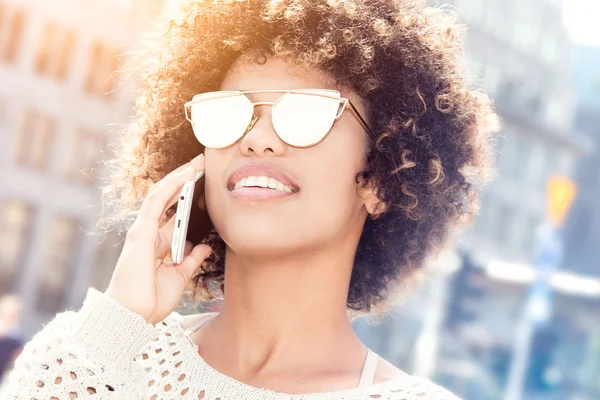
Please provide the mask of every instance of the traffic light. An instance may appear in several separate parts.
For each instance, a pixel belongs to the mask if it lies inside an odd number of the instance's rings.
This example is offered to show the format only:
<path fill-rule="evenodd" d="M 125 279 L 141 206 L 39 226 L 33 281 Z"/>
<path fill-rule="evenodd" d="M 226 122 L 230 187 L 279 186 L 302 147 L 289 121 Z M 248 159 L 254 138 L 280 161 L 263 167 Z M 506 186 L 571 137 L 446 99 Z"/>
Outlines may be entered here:
<path fill-rule="evenodd" d="M 477 316 L 476 305 L 485 293 L 485 288 L 483 282 L 483 273 L 482 269 L 478 267 L 468 253 L 462 253 L 461 257 L 462 261 L 462 265 L 456 273 L 450 286 L 450 293 L 446 313 L 446 320 L 445 324 L 447 328 L 454 330 L 461 324 L 474 320 Z"/>

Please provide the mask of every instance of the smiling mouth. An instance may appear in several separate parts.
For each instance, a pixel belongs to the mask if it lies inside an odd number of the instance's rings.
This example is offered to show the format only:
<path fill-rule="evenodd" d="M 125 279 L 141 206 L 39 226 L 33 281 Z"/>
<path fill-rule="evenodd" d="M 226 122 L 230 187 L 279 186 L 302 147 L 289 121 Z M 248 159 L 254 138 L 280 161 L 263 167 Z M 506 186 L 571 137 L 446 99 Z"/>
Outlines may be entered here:
<path fill-rule="evenodd" d="M 258 189 L 264 189 L 282 192 L 287 193 L 294 193 L 293 189 L 272 177 L 266 176 L 249 176 L 239 180 L 234 186 L 232 190 L 235 191 L 241 189 L 251 188 Z"/>

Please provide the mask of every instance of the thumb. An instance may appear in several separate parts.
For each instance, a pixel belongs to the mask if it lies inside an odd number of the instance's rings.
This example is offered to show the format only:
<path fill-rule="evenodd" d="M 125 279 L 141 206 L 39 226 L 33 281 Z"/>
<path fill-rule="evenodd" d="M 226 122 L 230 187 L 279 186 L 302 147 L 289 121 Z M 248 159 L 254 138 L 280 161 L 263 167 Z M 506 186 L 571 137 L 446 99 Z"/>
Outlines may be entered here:
<path fill-rule="evenodd" d="M 193 275 L 212 251 L 211 247 L 205 244 L 201 244 L 197 245 L 189 252 L 188 248 L 192 246 L 190 242 L 186 242 L 184 254 L 189 253 L 177 267 L 181 272 L 184 276 L 187 284 Z"/>

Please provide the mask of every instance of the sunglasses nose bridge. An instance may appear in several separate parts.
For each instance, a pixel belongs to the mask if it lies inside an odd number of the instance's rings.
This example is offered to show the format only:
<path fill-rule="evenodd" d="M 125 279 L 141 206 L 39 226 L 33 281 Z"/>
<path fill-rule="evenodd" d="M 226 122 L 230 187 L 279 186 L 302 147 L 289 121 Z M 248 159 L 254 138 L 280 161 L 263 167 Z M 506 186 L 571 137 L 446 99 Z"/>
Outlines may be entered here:
<path fill-rule="evenodd" d="M 276 102 L 268 102 L 264 101 L 266 102 L 257 102 L 251 103 L 252 107 L 253 107 L 252 116 L 251 120 L 244 134 L 248 133 L 253 127 L 257 121 L 258 121 L 259 117 L 255 115 L 256 106 L 263 105 L 269 105 L 273 106 Z M 272 121 L 272 113 L 270 116 Z"/>
<path fill-rule="evenodd" d="M 265 102 L 256 102 L 252 103 L 253 109 L 253 115 L 256 108 L 256 106 L 265 105 L 269 105 L 274 106 L 276 102 L 269 102 L 263 101 Z"/>
<path fill-rule="evenodd" d="M 255 124 L 258 119 L 259 118 L 253 115 L 251 120 L 245 132 L 243 133 L 245 134 L 251 130 Z"/>

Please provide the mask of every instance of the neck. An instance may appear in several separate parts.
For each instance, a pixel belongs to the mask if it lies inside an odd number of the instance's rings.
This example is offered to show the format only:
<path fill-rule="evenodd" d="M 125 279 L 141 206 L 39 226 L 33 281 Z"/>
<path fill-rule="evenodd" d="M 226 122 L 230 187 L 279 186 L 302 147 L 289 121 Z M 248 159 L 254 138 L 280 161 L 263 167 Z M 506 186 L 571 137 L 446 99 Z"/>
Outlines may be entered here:
<path fill-rule="evenodd" d="M 225 283 L 225 300 L 220 316 L 215 322 L 215 329 L 218 333 L 220 348 L 227 348 L 229 363 L 239 370 L 247 370 L 251 365 L 257 370 L 268 364 L 289 364 L 319 361 L 306 359 L 312 354 L 322 361 L 326 357 L 337 357 L 347 349 L 363 349 L 363 345 L 355 334 L 347 315 L 346 306 L 349 282 L 353 263 L 353 252 L 340 252 L 337 246 L 338 254 L 325 250 L 318 252 L 313 251 L 292 257 L 255 259 L 239 256 L 230 251 L 226 254 Z M 346 259 L 340 259 L 340 254 L 351 254 Z"/>

